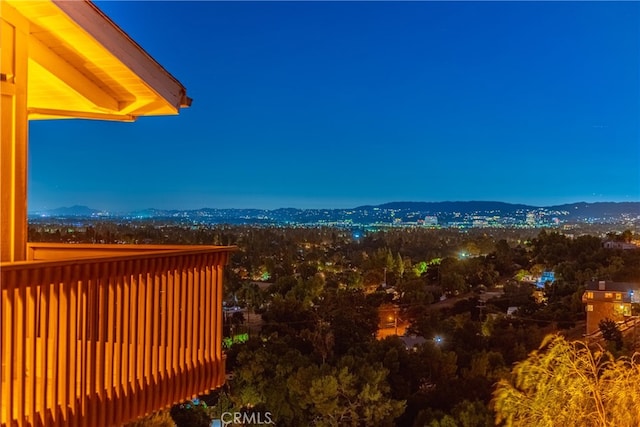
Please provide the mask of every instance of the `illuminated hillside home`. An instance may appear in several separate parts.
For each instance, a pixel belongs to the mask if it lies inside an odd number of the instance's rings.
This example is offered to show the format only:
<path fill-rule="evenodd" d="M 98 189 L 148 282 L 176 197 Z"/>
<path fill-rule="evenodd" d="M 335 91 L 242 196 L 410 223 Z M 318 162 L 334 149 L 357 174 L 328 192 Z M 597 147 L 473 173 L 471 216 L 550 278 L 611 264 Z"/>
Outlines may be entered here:
<path fill-rule="evenodd" d="M 222 352 L 222 270 L 233 248 L 209 246 L 99 245 L 27 243 L 27 165 L 29 120 L 67 118 L 133 121 L 139 116 L 176 114 L 190 103 L 185 88 L 93 4 L 86 1 L 24 0 L 0 0 L 1 173 L 0 250 L 0 426 L 108 426 L 121 424 L 224 384 L 224 356 Z"/>
<path fill-rule="evenodd" d="M 632 304 L 640 304 L 640 284 L 636 283 L 601 281 L 594 281 L 586 284 L 584 294 L 583 292 L 582 301 L 585 305 L 586 315 L 586 332 L 588 335 L 599 331 L 599 322 L 605 319 L 609 319 L 619 322 L 627 320 L 632 314 Z"/>

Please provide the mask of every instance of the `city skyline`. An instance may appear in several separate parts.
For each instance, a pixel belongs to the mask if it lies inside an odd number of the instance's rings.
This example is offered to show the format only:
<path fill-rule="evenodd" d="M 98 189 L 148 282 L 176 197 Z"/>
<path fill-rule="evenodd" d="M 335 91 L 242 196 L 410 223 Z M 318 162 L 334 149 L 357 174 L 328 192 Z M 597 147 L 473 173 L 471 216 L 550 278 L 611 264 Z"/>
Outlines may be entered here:
<path fill-rule="evenodd" d="M 338 208 L 397 201 L 490 200 L 545 206 L 584 201 L 638 201 L 640 197 L 640 153 L 638 119 L 640 112 L 639 4 L 635 3 L 355 3 L 97 2 L 98 6 L 185 85 L 195 103 L 176 117 L 141 118 L 137 124 L 74 120 L 33 122 L 30 126 L 29 211 L 80 204 L 99 209 L 190 208 Z"/>
<path fill-rule="evenodd" d="M 539 207 L 486 201 L 464 202 L 402 202 L 337 209 L 305 209 L 285 208 L 269 210 L 259 209 L 226 209 L 204 208 L 192 210 L 165 210 L 149 209 L 125 212 L 104 211 L 94 210 L 84 206 L 65 207 L 51 210 L 31 213 L 32 225 L 41 221 L 115 221 L 161 221 L 173 223 L 209 225 L 224 224 L 249 224 L 261 226 L 284 226 L 391 227 L 437 227 L 465 229 L 470 228 L 504 228 L 575 227 L 581 224 L 633 227 L 640 224 L 640 202 L 606 203 L 580 203 L 557 206 Z"/>

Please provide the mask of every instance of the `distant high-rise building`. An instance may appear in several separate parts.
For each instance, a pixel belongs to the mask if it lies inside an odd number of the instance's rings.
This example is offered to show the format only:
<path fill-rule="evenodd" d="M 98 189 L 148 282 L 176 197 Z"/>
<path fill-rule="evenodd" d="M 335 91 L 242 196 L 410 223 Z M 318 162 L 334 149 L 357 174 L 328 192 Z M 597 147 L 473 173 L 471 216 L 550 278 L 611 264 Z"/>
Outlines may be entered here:
<path fill-rule="evenodd" d="M 430 227 L 434 227 L 438 225 L 438 220 L 437 216 L 425 216 L 424 221 L 424 226 Z"/>

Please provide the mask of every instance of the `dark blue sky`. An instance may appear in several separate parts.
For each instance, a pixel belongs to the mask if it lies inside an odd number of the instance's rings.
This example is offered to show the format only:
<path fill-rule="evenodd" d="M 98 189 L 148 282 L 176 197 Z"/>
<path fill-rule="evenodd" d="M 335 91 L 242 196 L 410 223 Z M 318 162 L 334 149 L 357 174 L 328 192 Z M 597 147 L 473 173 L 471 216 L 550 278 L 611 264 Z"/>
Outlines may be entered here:
<path fill-rule="evenodd" d="M 194 104 L 177 116 L 139 119 L 135 124 L 77 120 L 32 122 L 30 126 L 30 211 L 81 203 L 97 209 L 232 207 L 345 207 L 393 201 L 493 200 L 544 205 L 578 201 L 640 201 L 640 2 L 567 2 L 124 2 L 97 2 L 98 6 L 187 87 Z"/>

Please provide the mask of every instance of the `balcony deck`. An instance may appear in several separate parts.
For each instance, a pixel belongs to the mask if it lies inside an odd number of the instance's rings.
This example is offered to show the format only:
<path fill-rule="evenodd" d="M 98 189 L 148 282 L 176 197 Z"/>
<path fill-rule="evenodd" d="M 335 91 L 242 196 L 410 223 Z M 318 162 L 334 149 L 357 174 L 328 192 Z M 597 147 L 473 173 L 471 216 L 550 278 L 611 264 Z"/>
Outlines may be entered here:
<path fill-rule="evenodd" d="M 224 357 L 222 351 L 222 270 L 235 247 L 195 246 L 28 244 L 28 261 L 0 264 L 1 303 L 0 308 L 0 426 L 107 426 L 118 425 L 220 386 L 224 383 Z"/>

